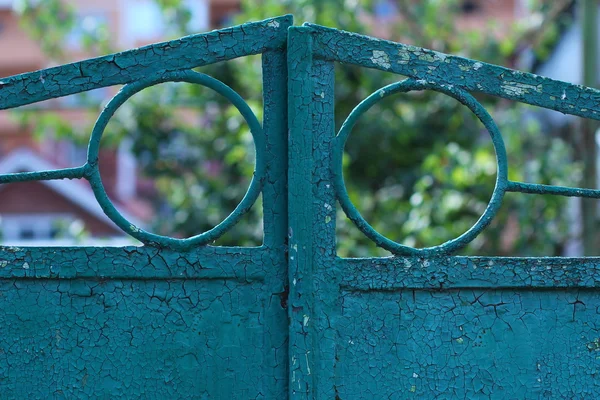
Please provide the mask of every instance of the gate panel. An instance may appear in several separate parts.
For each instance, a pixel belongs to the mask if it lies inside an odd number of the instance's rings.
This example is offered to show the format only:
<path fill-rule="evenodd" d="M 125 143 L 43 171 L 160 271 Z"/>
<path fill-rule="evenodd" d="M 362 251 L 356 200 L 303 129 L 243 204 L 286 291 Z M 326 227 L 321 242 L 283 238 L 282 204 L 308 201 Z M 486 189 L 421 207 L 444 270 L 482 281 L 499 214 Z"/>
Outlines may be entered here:
<path fill-rule="evenodd" d="M 290 28 L 288 47 L 290 122 L 290 150 L 289 154 L 290 216 L 290 397 L 327 399 L 420 398 L 599 398 L 600 386 L 595 378 L 600 366 L 598 339 L 600 335 L 600 281 L 598 258 L 509 258 L 457 257 L 450 255 L 473 240 L 492 221 L 506 191 L 599 198 L 600 191 L 509 181 L 507 159 L 502 137 L 492 118 L 468 92 L 482 92 L 583 117 L 599 119 L 600 91 L 402 44 L 388 42 L 310 24 Z M 478 116 L 490 133 L 496 151 L 498 177 L 492 199 L 481 219 L 465 234 L 441 245 L 425 249 L 414 249 L 395 242 L 375 232 L 352 205 L 345 190 L 341 165 L 344 143 L 356 119 L 376 101 L 391 94 L 412 90 L 435 90 L 456 98 Z M 378 90 L 353 111 L 337 134 L 333 122 L 334 93 L 333 62 L 349 63 L 404 75 L 409 79 Z M 336 201 L 340 203 L 346 214 L 366 236 L 395 255 L 388 258 L 343 259 L 336 256 L 335 229 Z"/>
<path fill-rule="evenodd" d="M 162 80 L 196 80 L 228 96 L 245 115 L 254 136 L 257 156 L 255 175 L 248 194 L 232 215 L 211 231 L 183 240 L 154 235 L 127 223 L 110 204 L 101 184 L 95 156 L 102 127 L 110 117 L 111 103 L 106 107 L 93 130 L 87 163 L 79 168 L 1 175 L 0 182 L 82 178 L 89 181 L 105 213 L 126 232 L 145 243 L 143 247 L 103 248 L 84 247 L 62 248 L 0 248 L 0 293 L 3 311 L 0 315 L 0 392 L 4 398 L 284 398 L 287 388 L 287 321 L 285 305 L 287 208 L 286 183 L 287 118 L 286 113 L 286 36 L 292 18 L 287 16 L 194 36 L 77 63 L 2 79 L 0 90 L 0 108 L 4 109 L 116 84 L 127 84 L 119 93 L 129 93 Z M 261 127 L 245 103 L 221 83 L 189 69 L 252 54 L 262 54 L 263 67 L 264 119 Z M 259 248 L 211 247 L 207 245 L 233 226 L 250 207 L 259 193 L 263 194 L 264 242 Z"/>
<path fill-rule="evenodd" d="M 562 398 L 575 399 L 598 398 L 600 393 L 596 380 L 599 365 L 597 347 L 599 330 L 597 306 L 600 302 L 598 290 L 512 290 L 484 289 L 429 291 L 412 289 L 393 291 L 367 291 L 341 290 L 341 313 L 336 325 L 339 333 L 335 370 L 335 385 L 339 398 L 442 398 L 446 399 L 469 398 Z"/>

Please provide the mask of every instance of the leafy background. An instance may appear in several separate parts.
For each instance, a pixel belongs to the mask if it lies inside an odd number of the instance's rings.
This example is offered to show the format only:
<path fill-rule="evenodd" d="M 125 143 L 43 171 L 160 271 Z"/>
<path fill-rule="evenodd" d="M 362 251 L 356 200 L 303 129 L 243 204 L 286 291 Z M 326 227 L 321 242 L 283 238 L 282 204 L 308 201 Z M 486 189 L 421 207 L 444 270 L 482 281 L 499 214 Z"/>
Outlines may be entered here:
<path fill-rule="evenodd" d="M 496 171 L 495 155 L 487 132 L 467 108 L 447 96 L 427 91 L 398 95 L 385 99 L 363 116 L 346 145 L 344 172 L 351 200 L 377 231 L 408 246 L 423 247 L 439 244 L 463 233 L 480 217 L 492 193 Z M 165 84 L 141 91 L 123 106 L 109 125 L 102 146 L 114 146 L 127 139 L 140 164 L 140 173 L 156 183 L 147 196 L 155 212 L 151 231 L 183 237 L 210 229 L 230 213 L 244 194 L 252 174 L 254 158 L 252 139 L 247 125 L 233 106 L 206 88 L 184 84 Z M 485 30 L 458 29 L 462 1 L 420 1 L 400 0 L 396 4 L 399 12 L 406 17 L 401 21 L 388 21 L 387 38 L 513 68 L 526 51 L 539 64 L 549 55 L 563 28 L 571 23 L 570 2 L 529 2 L 534 17 L 506 28 L 491 20 Z M 559 134 L 542 129 L 531 107 L 483 95 L 475 95 L 499 125 L 507 147 L 510 179 L 545 184 L 576 186 L 581 179 L 581 164 L 575 157 L 574 145 Z M 461 254 L 496 255 L 561 255 L 570 234 L 566 198 L 508 193 L 496 218 Z M 297 24 L 306 21 L 366 34 L 370 33 L 377 3 L 346 0 L 244 1 L 233 23 L 242 23 L 288 13 L 293 13 Z M 24 26 L 55 62 L 65 61 L 64 37 L 79 26 L 74 9 L 58 0 L 22 0 L 17 7 Z M 335 120 L 338 129 L 352 109 L 372 92 L 403 77 L 364 68 L 338 64 L 336 72 Z M 261 120 L 262 94 L 260 57 L 252 56 L 199 69 L 230 85 L 245 99 Z M 342 212 L 338 212 L 338 251 L 341 256 L 363 256 L 388 254 L 375 246 L 347 220 Z M 23 124 L 33 125 L 39 136 L 51 134 L 85 142 L 88 136 L 56 115 L 22 111 L 16 115 Z M 261 207 L 257 204 L 233 230 L 216 242 L 225 245 L 259 245 L 262 239 Z M 172 37 L 189 34 L 190 12 L 181 0 L 158 0 Z M 83 31 L 82 44 L 90 56 L 115 51 L 106 25 Z M 94 116 L 103 105 L 83 97 L 80 102 Z"/>

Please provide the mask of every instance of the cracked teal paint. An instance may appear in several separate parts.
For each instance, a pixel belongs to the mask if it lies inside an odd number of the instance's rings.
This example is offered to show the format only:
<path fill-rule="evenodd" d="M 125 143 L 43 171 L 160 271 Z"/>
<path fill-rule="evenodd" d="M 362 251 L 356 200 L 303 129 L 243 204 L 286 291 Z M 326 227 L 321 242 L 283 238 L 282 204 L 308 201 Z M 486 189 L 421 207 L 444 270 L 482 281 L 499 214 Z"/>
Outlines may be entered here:
<path fill-rule="evenodd" d="M 0 248 L 0 393 L 2 398 L 263 398 L 268 399 L 545 398 L 587 399 L 600 397 L 600 258 L 516 258 L 451 256 L 483 230 L 501 206 L 504 192 L 599 198 L 600 191 L 511 181 L 501 133 L 490 115 L 469 93 L 480 92 L 588 118 L 600 119 L 600 91 L 458 57 L 309 24 L 293 28 L 291 16 L 283 16 L 0 80 L 0 110 L 107 86 L 125 85 L 100 115 L 91 135 L 87 163 L 77 168 L 0 175 L 0 183 L 56 179 L 88 179 L 104 212 L 125 232 L 145 244 L 139 247 Z M 110 203 L 102 186 L 97 157 L 102 131 L 115 110 L 135 92 L 166 81 L 184 81 L 207 86 L 228 98 L 240 111 L 252 131 L 257 157 L 254 176 L 245 198 L 228 218 L 211 230 L 183 240 L 159 236 L 130 225 Z M 435 247 L 416 250 L 379 235 L 360 215 L 347 196 L 341 166 L 343 148 L 357 119 L 380 98 L 412 90 L 437 90 L 467 105 L 488 129 L 495 146 L 499 171 L 494 195 L 481 219 L 464 235 Z M 335 62 L 349 63 L 396 73 L 408 77 L 367 97 L 349 116 L 338 134 L 333 123 Z M 264 111 L 262 124 L 239 95 L 219 81 L 190 69 L 253 54 L 262 54 Z M 368 238 L 395 254 L 386 258 L 343 259 L 336 255 L 335 221 L 337 202 Z M 230 229 L 254 203 L 259 192 L 263 194 L 264 242 L 259 248 L 215 247 L 207 244 Z"/>
<path fill-rule="evenodd" d="M 141 247 L 0 248 L 0 392 L 1 399 L 124 398 L 185 399 L 284 398 L 287 391 L 287 317 L 286 312 L 287 158 L 287 131 L 286 50 L 287 28 L 292 22 L 291 15 L 193 36 L 112 55 L 12 77 L 0 79 L 0 108 L 6 109 L 106 86 L 125 85 L 100 115 L 91 136 L 87 164 L 73 169 L 2 175 L 1 183 L 67 178 L 89 180 L 103 210 L 122 230 L 146 243 Z M 102 187 L 96 158 L 102 130 L 115 109 L 133 93 L 148 86 L 167 81 L 184 81 L 204 85 L 227 97 L 241 112 L 252 131 L 257 157 L 254 176 L 246 197 L 228 218 L 212 230 L 184 240 L 162 237 L 135 229 L 114 210 Z M 258 53 L 262 56 L 264 109 L 261 124 L 242 98 L 224 84 L 189 69 Z M 260 192 L 263 196 L 264 238 L 260 248 L 210 247 L 207 243 L 226 232 L 252 206 Z"/>
<path fill-rule="evenodd" d="M 578 399 L 599 398 L 600 338 L 600 258 L 516 258 L 451 256 L 483 230 L 502 203 L 503 192 L 519 192 L 523 195 L 547 194 L 599 198 L 599 190 L 539 185 L 507 180 L 508 164 L 500 132 L 491 117 L 469 93 L 480 92 L 588 118 L 600 119 L 600 91 L 480 62 L 310 24 L 290 28 L 288 37 L 289 205 L 289 393 L 289 398 L 316 399 L 368 399 L 561 398 Z M 468 106 L 487 127 L 495 146 L 499 171 L 494 194 L 484 215 L 467 234 L 436 247 L 424 249 L 407 248 L 373 230 L 347 198 L 341 165 L 343 147 L 357 118 L 380 98 L 394 94 L 421 89 L 441 91 Z M 376 91 L 353 110 L 338 133 L 333 123 L 334 93 L 334 68 L 336 61 L 395 73 L 409 78 Z M 395 256 L 384 258 L 343 259 L 337 256 L 335 230 L 336 201 L 340 203 L 346 215 L 376 244 L 391 251 Z"/>

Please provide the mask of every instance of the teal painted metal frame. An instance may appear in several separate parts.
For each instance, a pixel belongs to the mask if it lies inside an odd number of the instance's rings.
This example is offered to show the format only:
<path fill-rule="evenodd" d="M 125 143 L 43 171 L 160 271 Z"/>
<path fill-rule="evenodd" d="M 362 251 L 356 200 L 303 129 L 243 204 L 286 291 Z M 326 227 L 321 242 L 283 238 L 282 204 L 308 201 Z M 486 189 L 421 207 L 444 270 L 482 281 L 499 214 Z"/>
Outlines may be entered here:
<path fill-rule="evenodd" d="M 485 229 L 500 207 L 505 192 L 514 192 L 600 198 L 600 190 L 542 185 L 508 180 L 508 164 L 502 136 L 492 118 L 469 92 L 479 92 L 587 118 L 600 120 L 600 91 L 481 62 L 306 23 L 301 27 L 291 27 L 288 36 L 289 106 L 289 187 L 290 275 L 290 398 L 361 398 L 362 391 L 393 398 L 452 396 L 434 391 L 415 393 L 416 388 L 402 387 L 405 377 L 380 373 L 397 384 L 381 379 L 377 387 L 363 386 L 341 371 L 358 369 L 344 366 L 340 357 L 368 353 L 369 346 L 355 347 L 355 343 L 345 341 L 343 331 L 359 321 L 346 319 L 343 305 L 347 298 L 359 298 L 377 314 L 363 315 L 365 322 L 378 318 L 378 303 L 368 303 L 370 298 L 385 295 L 402 297 L 404 293 L 431 295 L 432 312 L 437 312 L 435 295 L 451 297 L 464 292 L 512 291 L 587 290 L 600 288 L 600 259 L 596 257 L 570 258 L 547 258 L 459 257 L 450 255 L 466 245 Z M 404 246 L 376 232 L 364 219 L 350 201 L 345 187 L 342 168 L 343 147 L 359 117 L 382 98 L 413 90 L 434 90 L 453 97 L 466 106 L 478 117 L 490 133 L 497 157 L 497 174 L 496 185 L 488 207 L 473 227 L 460 237 L 434 247 L 419 249 Z M 333 118 L 335 101 L 334 90 L 334 65 L 337 61 L 399 74 L 409 78 L 380 89 L 368 97 L 353 110 L 337 134 Z M 336 201 L 359 229 L 377 245 L 394 253 L 393 257 L 351 259 L 338 257 L 336 250 Z M 373 331 L 357 330 L 365 339 L 382 340 Z M 400 363 L 390 354 L 388 359 L 378 359 L 373 363 Z M 596 386 L 584 386 L 585 393 L 596 393 Z M 437 386 L 436 378 L 429 376 L 431 387 Z"/>
<path fill-rule="evenodd" d="M 259 23 L 248 24 L 240 31 L 234 28 L 216 33 L 189 36 L 172 42 L 155 44 L 134 50 L 7 78 L 0 82 L 0 109 L 8 109 L 53 98 L 119 84 L 126 84 L 101 112 L 92 131 L 88 147 L 87 161 L 83 166 L 58 170 L 6 174 L 0 175 L 0 184 L 4 183 L 64 179 L 85 179 L 89 181 L 98 202 L 107 216 L 127 234 L 148 245 L 185 250 L 210 243 L 232 228 L 257 200 L 266 177 L 265 154 L 266 141 L 261 125 L 247 103 L 230 87 L 212 77 L 190 70 L 194 68 L 247 55 L 264 53 L 282 45 L 281 38 L 277 38 L 289 23 L 292 17 L 281 17 Z M 220 223 L 209 231 L 184 239 L 175 238 L 153 234 L 127 221 L 114 206 L 108 197 L 102 183 L 98 162 L 98 153 L 102 135 L 110 119 L 121 105 L 136 93 L 146 88 L 165 82 L 184 82 L 202 85 L 213 90 L 227 99 L 237 108 L 248 124 L 254 140 L 256 155 L 255 171 L 247 192 L 236 208 Z M 233 45 L 227 47 L 215 42 L 229 39 Z M 198 57 L 190 57 L 190 50 L 198 53 Z"/>
<path fill-rule="evenodd" d="M 404 75 L 410 79 L 389 85 L 372 94 L 357 106 L 350 114 L 337 135 L 333 165 L 335 177 L 334 181 L 339 201 L 346 214 L 364 234 L 370 238 L 379 246 L 399 255 L 423 255 L 450 254 L 466 246 L 491 222 L 499 209 L 505 192 L 514 192 L 594 198 L 600 198 L 600 190 L 567 187 L 508 181 L 508 162 L 502 136 L 492 118 L 478 101 L 470 95 L 468 91 L 484 93 L 591 119 L 600 120 L 600 112 L 596 110 L 600 102 L 600 91 L 506 68 L 441 53 L 417 47 L 384 41 L 376 41 L 363 36 L 335 31 L 328 28 L 307 24 L 306 29 L 311 29 L 317 42 L 335 34 L 336 46 L 322 41 L 315 52 L 318 57 L 345 63 L 351 63 Z M 488 206 L 475 225 L 462 235 L 438 246 L 421 249 L 404 246 L 383 236 L 374 230 L 351 203 L 343 180 L 342 159 L 344 143 L 359 117 L 381 99 L 397 93 L 404 93 L 412 90 L 434 90 L 453 97 L 466 106 L 480 119 L 490 134 L 496 152 L 497 166 L 497 178 L 495 187 Z M 350 45 L 352 50 L 350 54 L 340 51 Z"/>
<path fill-rule="evenodd" d="M 463 247 L 475 238 L 492 220 L 500 206 L 505 192 L 514 192 L 600 198 L 600 190 L 564 187 L 509 181 L 507 177 L 508 165 L 502 137 L 491 116 L 467 91 L 481 92 L 588 118 L 600 120 L 600 115 L 593 106 L 600 96 L 597 90 L 583 87 L 416 47 L 383 41 L 305 23 L 304 29 L 309 29 L 317 41 L 334 34 L 342 46 L 353 46 L 351 56 L 340 52 L 339 48 L 323 43 L 315 49 L 315 55 L 323 59 L 358 64 L 411 77 L 405 81 L 392 84 L 374 93 L 362 102 L 351 112 L 336 138 L 333 162 L 335 188 L 338 200 L 345 212 L 361 231 L 378 245 L 396 254 L 409 255 L 449 254 Z M 254 203 L 260 193 L 265 176 L 264 154 L 265 142 L 264 133 L 255 115 L 241 97 L 225 84 L 211 77 L 186 69 L 232 58 L 226 55 L 194 63 L 187 60 L 173 68 L 168 65 L 153 69 L 149 50 L 155 52 L 153 56 L 166 58 L 173 62 L 177 56 L 183 56 L 185 47 L 196 45 L 200 37 L 208 35 L 195 35 L 167 44 L 175 49 L 163 53 L 154 51 L 168 46 L 159 44 L 136 50 L 8 78 L 0 82 L 0 109 L 7 109 L 66 95 L 118 84 L 126 84 L 101 113 L 91 134 L 86 163 L 79 167 L 54 170 L 0 175 L 0 183 L 63 179 L 85 179 L 89 180 L 97 200 L 108 217 L 125 232 L 145 244 L 163 247 L 169 246 L 183 250 L 212 242 L 232 227 Z M 248 123 L 254 139 L 256 152 L 256 163 L 254 176 L 246 194 L 234 211 L 223 221 L 211 230 L 185 239 L 178 239 L 154 234 L 137 227 L 125 219 L 112 204 L 103 187 L 98 166 L 98 152 L 102 133 L 114 113 L 128 98 L 145 88 L 169 81 L 182 81 L 203 85 L 216 91 L 234 104 Z M 425 249 L 415 249 L 386 238 L 374 230 L 350 201 L 343 178 L 342 159 L 344 145 L 358 118 L 381 99 L 397 93 L 427 89 L 439 91 L 457 99 L 473 111 L 489 131 L 496 151 L 497 165 L 497 179 L 495 188 L 487 208 L 475 225 L 462 235 L 443 244 Z M 501 82 L 491 82 L 491 76 L 500 77 Z M 146 64 L 136 64 L 134 60 L 143 58 Z M 19 90 L 28 96 L 18 96 Z"/>
<path fill-rule="evenodd" d="M 157 327 L 153 335 L 178 334 L 195 344 L 188 327 L 197 323 L 200 313 L 207 327 L 233 315 L 255 315 L 264 327 L 260 344 L 249 360 L 260 360 L 260 367 L 242 365 L 229 386 L 199 380 L 186 369 L 175 369 L 184 378 L 173 392 L 151 368 L 125 385 L 103 387 L 103 370 L 94 370 L 94 353 L 73 360 L 62 354 L 63 369 L 77 377 L 68 389 L 79 398 L 99 394 L 82 383 L 83 370 L 76 366 L 83 360 L 96 382 L 105 395 L 127 397 L 140 381 L 165 398 L 206 393 L 215 397 L 315 398 L 346 398 L 360 395 L 356 376 L 343 376 L 353 369 L 339 360 L 353 357 L 346 331 L 364 333 L 359 322 L 349 321 L 343 305 L 346 298 L 361 300 L 375 311 L 360 317 L 367 322 L 385 312 L 377 301 L 412 291 L 413 301 L 424 292 L 429 298 L 430 311 L 440 313 L 436 297 L 450 297 L 468 291 L 481 297 L 487 292 L 544 294 L 549 291 L 578 292 L 592 299 L 600 286 L 600 258 L 514 258 L 450 256 L 481 232 L 498 211 L 505 191 L 599 198 L 600 191 L 508 181 L 508 165 L 502 137 L 491 116 L 468 92 L 480 92 L 588 118 L 600 119 L 600 91 L 475 61 L 310 24 L 293 28 L 290 15 L 262 21 L 0 80 L 0 110 L 108 86 L 125 85 L 100 115 L 91 135 L 87 161 L 83 166 L 60 170 L 0 175 L 0 183 L 61 179 L 88 179 L 103 210 L 123 231 L 143 242 L 145 246 L 116 248 L 105 247 L 33 248 L 0 247 L 0 284 L 16 303 L 7 302 L 0 324 L 14 312 L 19 329 L 26 325 L 19 314 L 31 311 L 16 304 L 24 299 L 38 299 L 51 281 L 72 288 L 59 293 L 76 305 L 79 298 L 93 297 L 92 286 L 108 298 L 121 294 L 101 292 L 105 282 L 154 284 L 147 302 L 167 297 L 155 291 L 166 284 L 168 295 L 185 300 L 194 295 L 217 299 L 233 309 L 199 310 L 184 319 L 181 332 L 174 326 Z M 245 197 L 231 215 L 213 229 L 184 240 L 160 236 L 135 228 L 116 211 L 102 187 L 97 155 L 104 128 L 117 108 L 138 90 L 167 81 L 182 81 L 206 86 L 227 97 L 242 114 L 252 130 L 257 156 L 254 177 Z M 498 166 L 496 185 L 490 204 L 478 222 L 462 236 L 430 249 L 413 249 L 380 235 L 363 218 L 347 197 L 341 165 L 344 145 L 359 117 L 383 97 L 413 90 L 434 90 L 449 95 L 470 108 L 488 129 L 495 148 Z M 334 123 L 334 62 L 349 63 L 408 76 L 407 80 L 390 85 L 369 96 L 351 113 L 337 134 Z M 262 126 L 241 97 L 224 84 L 190 69 L 253 54 L 263 54 L 264 117 Z M 391 258 L 342 259 L 336 255 L 335 219 L 337 202 L 368 238 L 395 254 Z M 207 244 L 231 228 L 255 201 L 259 193 L 263 194 L 264 244 L 258 248 L 214 247 Z M 3 394 L 36 397 L 55 391 L 53 379 L 42 379 L 34 389 L 30 384 L 31 371 L 15 368 L 11 380 L 0 381 Z M 367 389 L 410 397 L 418 389 L 394 387 L 407 380 L 400 374 L 388 376 L 393 385 Z M 232 370 L 209 349 L 196 355 L 226 376 Z M 585 352 L 596 351 L 593 329 L 580 334 L 587 342 Z M 246 341 L 245 331 L 234 331 L 233 342 L 216 342 L 226 347 Z M 57 306 L 57 313 L 69 321 L 73 310 Z M 157 363 L 183 355 L 170 349 Z M 584 363 L 569 363 L 573 367 L 593 375 Z M 18 364 L 24 356 L 17 354 L 5 360 Z M 367 329 L 370 340 L 380 340 L 375 331 Z M 35 315 L 38 320 L 49 314 L 45 308 Z M 127 319 L 135 316 L 123 311 L 116 318 Z M 77 331 L 82 328 L 75 323 L 62 328 Z M 135 355 L 145 360 L 148 348 Z M 111 372 L 129 380 L 123 370 Z M 125 342 L 121 352 L 134 351 Z M 595 385 L 583 388 L 597 394 Z M 366 353 L 371 343 L 357 349 Z M 420 340 L 435 340 L 431 333 Z M 4 334 L 0 347 L 11 337 Z M 96 315 L 111 312 L 103 307 Z M 227 302 L 224 297 L 239 299 Z"/>
<path fill-rule="evenodd" d="M 287 390 L 287 320 L 285 307 L 287 276 L 287 87 L 286 48 L 287 28 L 292 25 L 292 16 L 281 16 L 74 63 L 0 79 L 0 109 L 7 109 L 104 87 L 124 85 L 100 114 L 91 133 L 86 164 L 75 168 L 0 175 L 0 184 L 60 179 L 84 179 L 89 181 L 98 202 L 108 217 L 127 234 L 141 241 L 143 246 L 113 247 L 24 247 L 0 246 L 0 286 L 3 291 L 3 311 L 0 322 L 4 327 L 0 348 L 3 360 L 0 364 L 0 392 L 10 398 L 45 398 L 63 393 L 79 398 L 97 397 L 130 398 L 146 393 L 163 398 L 190 398 L 205 392 L 218 398 L 255 397 L 282 398 Z M 173 81 L 204 85 L 229 99 L 247 121 L 253 136 L 256 156 L 255 171 L 247 193 L 231 215 L 211 230 L 186 239 L 159 236 L 133 226 L 112 205 L 102 185 L 98 164 L 98 152 L 104 128 L 118 107 L 135 93 L 149 86 Z M 190 69 L 250 55 L 261 55 L 263 71 L 263 119 L 260 123 L 245 101 L 229 87 L 213 78 Z M 60 341 L 60 348 L 77 349 L 78 339 L 90 333 L 74 307 L 90 300 L 85 309 L 97 317 L 85 317 L 93 324 L 99 316 L 109 316 L 114 321 L 112 329 L 105 328 L 105 335 L 112 335 L 111 357 L 128 361 L 131 368 L 144 364 L 144 374 L 135 374 L 128 368 L 102 366 L 103 353 L 84 348 L 84 353 L 66 352 L 57 355 L 52 331 L 35 327 L 38 322 L 69 335 Z M 263 199 L 263 244 L 257 247 L 210 246 L 211 242 L 233 227 L 255 202 L 260 193 Z M 119 342 L 131 320 L 159 311 L 181 319 L 177 325 L 156 325 L 135 327 L 143 332 L 142 347 L 132 347 L 129 341 Z M 199 340 L 210 340 L 216 348 L 226 349 L 238 343 L 258 343 L 255 347 L 240 349 L 240 355 L 259 362 L 258 367 L 200 352 L 189 361 L 189 346 L 196 346 Z M 204 339 L 208 332 L 218 331 L 222 321 L 233 318 L 265 324 L 270 333 L 255 338 L 249 335 L 251 327 L 230 324 L 226 334 Z M 11 349 L 37 345 L 52 342 L 45 354 L 35 350 L 35 359 L 26 370 L 14 366 L 24 362 L 24 355 Z M 104 302 L 117 301 L 131 288 L 147 286 L 152 289 L 128 298 L 131 309 L 103 306 Z M 28 377 L 34 370 L 45 376 L 49 370 L 54 374 L 33 387 Z M 175 337 L 182 341 L 163 348 L 154 338 Z M 178 363 L 196 360 L 203 368 L 192 369 Z M 34 302 L 42 298 L 54 307 L 52 311 Z M 191 300 L 206 302 L 201 315 Z M 131 299 L 148 302 L 139 308 Z M 213 373 L 219 374 L 219 380 L 205 378 Z M 218 384 L 222 379 L 231 381 L 226 385 Z M 177 376 L 168 380 L 164 374 Z M 28 308 L 22 301 L 30 301 Z"/>

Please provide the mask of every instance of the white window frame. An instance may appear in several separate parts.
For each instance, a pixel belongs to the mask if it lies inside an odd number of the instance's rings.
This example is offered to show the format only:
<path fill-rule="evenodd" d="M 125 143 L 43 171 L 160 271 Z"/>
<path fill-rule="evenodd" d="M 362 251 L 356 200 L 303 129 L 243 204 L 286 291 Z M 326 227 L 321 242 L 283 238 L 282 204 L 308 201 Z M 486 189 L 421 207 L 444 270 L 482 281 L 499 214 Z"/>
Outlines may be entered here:
<path fill-rule="evenodd" d="M 9 242 L 29 240 L 53 240 L 52 233 L 57 223 L 65 222 L 72 222 L 75 218 L 73 214 L 63 213 L 49 213 L 13 214 L 6 214 L 0 215 L 0 227 L 2 234 L 2 238 L 4 242 Z M 34 234 L 31 239 L 22 239 L 22 233 L 26 230 L 31 230 Z"/>

